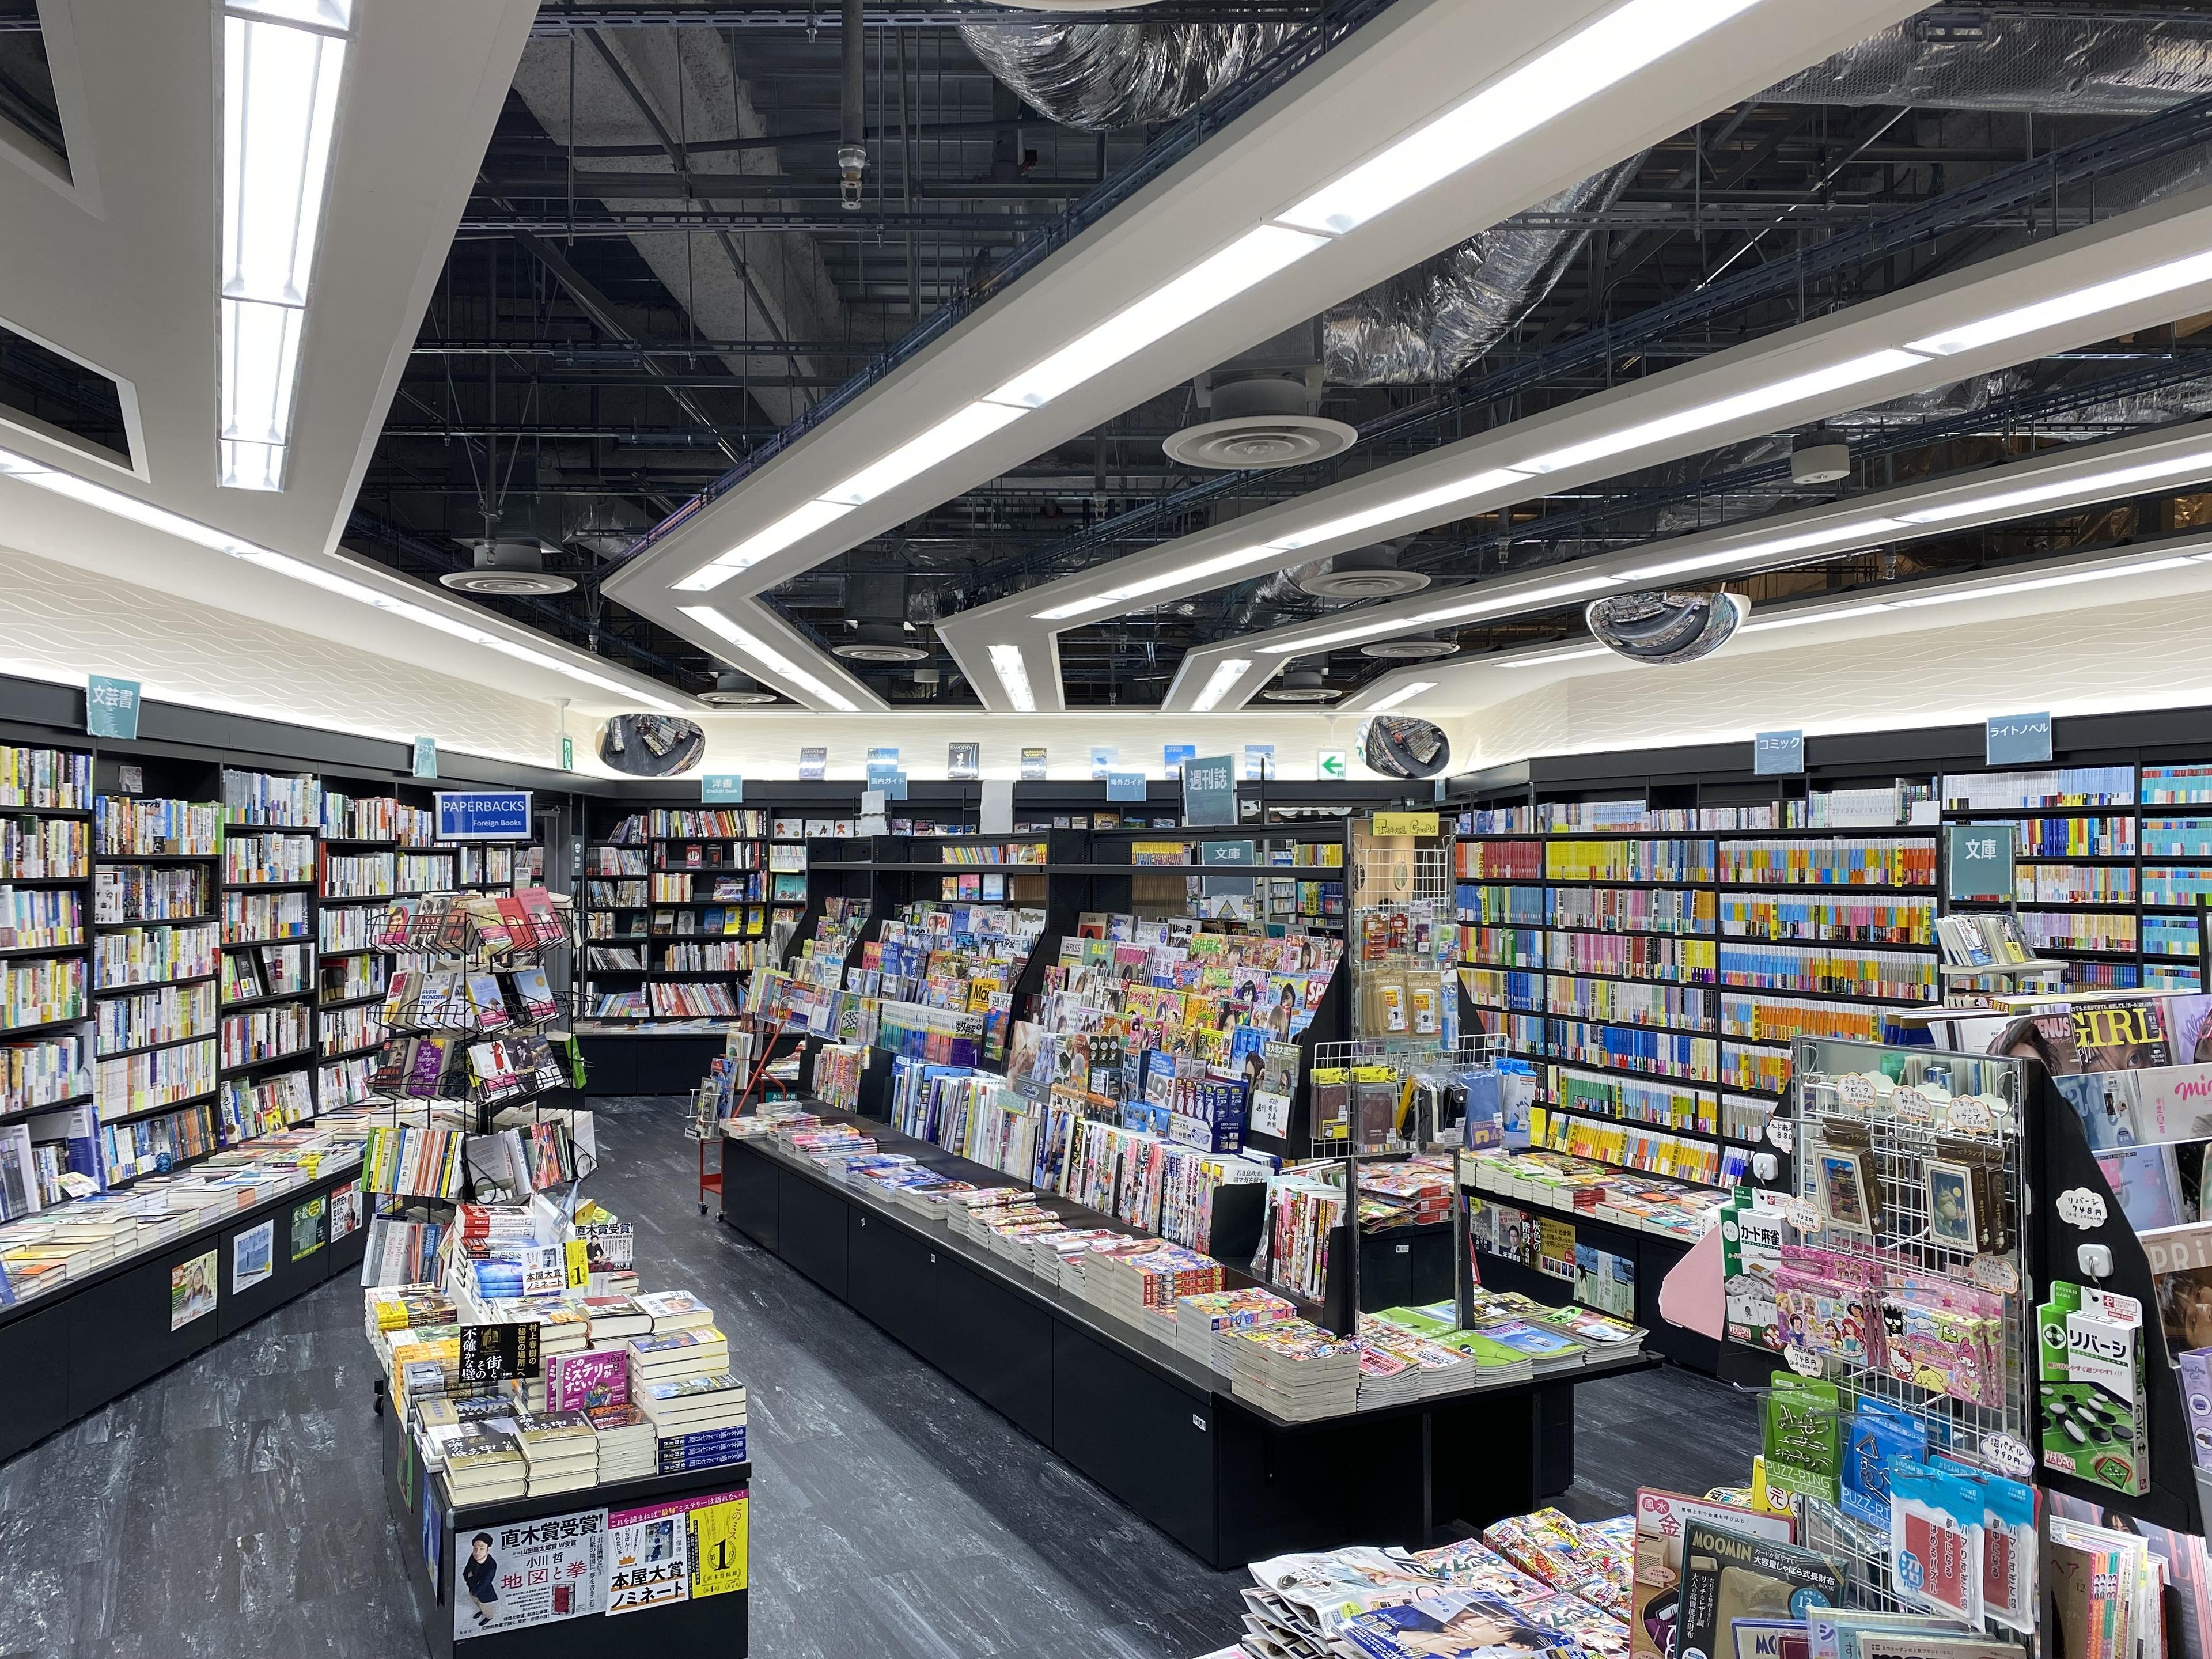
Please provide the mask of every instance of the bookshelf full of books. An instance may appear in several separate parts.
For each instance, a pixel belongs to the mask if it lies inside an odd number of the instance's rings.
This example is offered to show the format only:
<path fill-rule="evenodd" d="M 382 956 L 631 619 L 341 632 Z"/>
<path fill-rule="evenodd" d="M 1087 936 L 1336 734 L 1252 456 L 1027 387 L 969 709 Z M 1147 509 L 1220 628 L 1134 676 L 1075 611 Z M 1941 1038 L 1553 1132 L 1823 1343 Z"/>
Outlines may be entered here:
<path fill-rule="evenodd" d="M 417 864 L 434 845 L 434 814 L 391 794 L 348 793 L 326 783 L 321 799 L 316 922 L 317 1099 L 320 1109 L 365 1102 L 370 1097 L 374 1054 L 386 1033 L 377 1014 L 387 982 L 386 959 L 370 946 L 370 937 L 398 896 L 429 890 L 418 878 Z"/>
<path fill-rule="evenodd" d="M 0 1219 L 10 1219 L 64 1198 L 63 1176 L 98 1176 L 92 1109 L 96 1081 L 93 938 L 88 898 L 94 802 L 90 754 L 0 744 Z"/>
<path fill-rule="evenodd" d="M 321 860 L 322 787 L 319 777 L 224 769 L 222 777 L 224 818 L 218 886 L 220 923 L 219 1114 L 226 1141 L 247 1139 L 307 1120 L 314 1115 L 318 989 L 316 898 Z"/>
<path fill-rule="evenodd" d="M 622 816 L 585 849 L 583 1013 L 597 1019 L 628 1022 L 733 1017 L 740 1011 L 746 977 L 779 966 L 800 922 L 807 901 L 807 849 L 797 820 L 779 822 L 757 808 L 653 808 Z"/>
<path fill-rule="evenodd" d="M 101 793 L 96 798 L 93 830 L 93 995 L 96 1009 L 94 1109 L 99 1156 L 109 1186 L 197 1160 L 237 1138 L 225 1133 L 218 1098 L 223 808 L 216 802 Z"/>
<path fill-rule="evenodd" d="M 1927 1004 L 1937 997 L 1936 835 L 1930 786 L 1903 780 L 1887 787 L 1824 790 L 1779 803 L 1655 808 L 1643 798 L 1512 805 L 1465 813 L 1456 856 L 1462 984 L 1485 1023 L 1537 1077 L 1530 1142 L 1557 1153 L 1716 1189 L 1763 1177 L 1754 1152 L 1788 1085 L 1790 1044 L 1802 1035 L 1880 1036 L 1885 1011 Z"/>

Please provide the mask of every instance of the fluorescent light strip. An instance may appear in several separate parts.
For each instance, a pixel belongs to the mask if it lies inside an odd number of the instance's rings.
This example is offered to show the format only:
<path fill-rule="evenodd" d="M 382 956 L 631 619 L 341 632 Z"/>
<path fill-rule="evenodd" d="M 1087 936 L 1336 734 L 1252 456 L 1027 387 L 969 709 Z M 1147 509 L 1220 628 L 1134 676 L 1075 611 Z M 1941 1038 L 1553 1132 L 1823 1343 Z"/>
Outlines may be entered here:
<path fill-rule="evenodd" d="M 1009 701 L 1018 713 L 1036 712 L 1036 702 L 1022 653 L 1018 646 L 1002 643 L 989 647 L 990 660 Z"/>
<path fill-rule="evenodd" d="M 1409 683 L 1387 696 L 1368 705 L 1364 712 L 1370 714 L 1378 714 L 1399 706 L 1437 688 L 1435 681 L 1421 680 Z"/>
<path fill-rule="evenodd" d="M 1279 216 L 1280 222 L 1334 234 L 1350 231 L 1563 114 L 1750 8 L 1758 0 L 1633 0 L 1547 50 Z"/>
<path fill-rule="evenodd" d="M 2212 280 L 2212 252 L 2164 263 L 1971 322 L 1910 343 L 1913 350 L 1936 356 L 1948 356 L 1991 344 Z"/>
<path fill-rule="evenodd" d="M 2136 575 L 2182 568 L 2192 561 L 2189 558 L 2174 557 L 2113 568 L 2103 567 L 2035 579 L 2010 581 L 1958 591 L 1887 601 L 1887 608 L 1901 610 L 1924 607 Z"/>
<path fill-rule="evenodd" d="M 1926 362 L 1927 358 L 1910 351 L 1886 349 L 1647 422 L 1547 453 L 1516 465 L 1516 471 L 1540 475 L 1587 464 L 1654 443 L 1700 431 L 1819 395 L 1850 387 Z"/>
<path fill-rule="evenodd" d="M 2212 447 L 2173 457 L 2073 478 L 2053 481 L 1992 495 L 1988 495 L 1899 512 L 1898 518 L 1915 525 L 1936 524 L 1985 513 L 2002 512 L 2088 491 L 2121 490 L 2130 484 L 2160 481 L 2197 471 L 2212 471 Z"/>
<path fill-rule="evenodd" d="M 218 485 L 269 491 L 282 489 L 296 392 L 297 368 L 347 50 L 346 40 L 304 24 L 343 27 L 349 21 L 349 0 L 265 3 L 222 18 L 223 149 L 222 156 Z"/>
<path fill-rule="evenodd" d="M 962 410 L 673 585 L 680 591 L 704 592 L 923 473 L 1237 295 L 1326 243 L 1326 237 L 1263 225 L 1069 343 L 1039 364 Z"/>
<path fill-rule="evenodd" d="M 682 707 L 556 657 L 517 643 L 375 587 L 230 535 L 131 496 L 0 449 L 0 477 L 11 477 L 118 517 L 243 560 L 268 571 L 475 644 L 487 647 L 580 682 L 592 684 L 665 712 L 676 713 Z"/>
<path fill-rule="evenodd" d="M 1251 659 L 1231 658 L 1218 663 L 1192 704 L 1193 712 L 1207 712 L 1217 707 L 1235 684 L 1253 665 Z"/>
<path fill-rule="evenodd" d="M 1326 244 L 1328 237 L 1272 225 L 1261 225 L 1176 278 L 1091 329 L 1042 362 L 988 394 L 989 401 L 1027 409 L 1038 408 L 1222 305 Z"/>
<path fill-rule="evenodd" d="M 1566 661 L 1607 656 L 1614 654 L 1602 646 L 1550 653 L 1537 656 L 1521 658 L 1498 664 L 1499 668 L 1520 669 Z"/>
<path fill-rule="evenodd" d="M 1804 532 L 1741 544 L 1727 550 L 1622 572 L 1620 580 L 1626 582 L 1641 582 L 1871 538 L 1905 528 L 1901 518 L 1874 518 L 1832 526 Z"/>
<path fill-rule="evenodd" d="M 852 512 L 852 506 L 824 500 L 808 501 L 673 586 L 680 591 L 708 592 L 734 575 Z"/>
<path fill-rule="evenodd" d="M 859 712 L 857 704 L 837 690 L 805 669 L 711 605 L 679 607 L 679 612 L 711 630 L 776 673 L 810 691 L 840 712 Z"/>

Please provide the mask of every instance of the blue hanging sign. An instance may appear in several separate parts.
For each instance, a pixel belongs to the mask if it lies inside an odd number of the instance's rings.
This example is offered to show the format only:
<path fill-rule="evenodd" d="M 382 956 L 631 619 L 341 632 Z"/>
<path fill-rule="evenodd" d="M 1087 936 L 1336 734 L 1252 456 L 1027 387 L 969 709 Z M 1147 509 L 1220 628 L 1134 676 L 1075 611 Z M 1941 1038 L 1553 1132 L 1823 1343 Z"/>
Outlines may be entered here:
<path fill-rule="evenodd" d="M 1754 773 L 1759 775 L 1796 775 L 1804 771 L 1804 745 L 1802 731 L 1782 731 L 1755 733 L 1754 742 Z"/>
<path fill-rule="evenodd" d="M 86 696 L 86 729 L 88 736 L 136 739 L 141 702 L 141 685 L 138 682 L 97 675 L 88 675 Z"/>
<path fill-rule="evenodd" d="M 1183 763 L 1182 775 L 1185 824 L 1194 826 L 1234 825 L 1238 822 L 1234 757 L 1223 756 L 1212 757 L 1193 757 Z"/>
<path fill-rule="evenodd" d="M 2008 716 L 1988 717 L 1985 721 L 1985 763 L 1995 766 L 2048 763 L 2052 758 L 2051 718 L 2048 711 Z"/>
<path fill-rule="evenodd" d="M 1146 799 L 1146 777 L 1142 771 L 1114 771 L 1108 773 L 1106 798 L 1110 801 L 1142 802 Z"/>
<path fill-rule="evenodd" d="M 437 841 L 526 841 L 532 836 L 531 791 L 476 790 L 434 792 Z"/>
<path fill-rule="evenodd" d="M 744 777 L 737 775 L 702 775 L 702 804 L 741 805 L 744 799 Z"/>

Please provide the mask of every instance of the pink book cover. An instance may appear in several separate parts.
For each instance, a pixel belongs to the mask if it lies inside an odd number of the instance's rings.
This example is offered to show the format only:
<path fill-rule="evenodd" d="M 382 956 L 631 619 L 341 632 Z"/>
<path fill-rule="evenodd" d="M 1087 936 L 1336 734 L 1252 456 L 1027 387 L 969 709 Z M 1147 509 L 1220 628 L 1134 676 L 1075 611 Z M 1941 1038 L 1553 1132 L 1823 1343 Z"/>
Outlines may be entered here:
<path fill-rule="evenodd" d="M 581 1411 L 601 1406 L 626 1404 L 629 1397 L 626 1349 L 616 1348 L 569 1353 L 549 1357 L 544 1363 L 547 1408 L 550 1411 Z"/>

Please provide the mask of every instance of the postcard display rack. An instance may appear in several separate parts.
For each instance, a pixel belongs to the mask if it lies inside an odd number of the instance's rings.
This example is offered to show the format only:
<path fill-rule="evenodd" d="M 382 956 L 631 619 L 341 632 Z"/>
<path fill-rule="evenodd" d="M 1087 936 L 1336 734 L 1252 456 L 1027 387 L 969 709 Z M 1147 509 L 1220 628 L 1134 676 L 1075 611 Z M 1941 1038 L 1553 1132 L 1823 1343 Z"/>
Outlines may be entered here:
<path fill-rule="evenodd" d="M 10 1299 L 0 1307 L 0 1358 L 11 1379 L 0 1419 L 0 1456 L 12 1455 L 358 1261 L 364 1238 L 359 1216 L 359 1158 L 343 1139 L 303 1156 L 295 1140 L 319 1113 L 304 1043 L 283 1039 L 312 1017 L 293 1009 L 313 988 L 248 999 L 232 964 L 261 963 L 264 921 L 307 913 L 307 892 L 280 872 L 312 861 L 312 840 L 271 823 L 275 802 L 305 799 L 300 781 L 152 756 L 126 763 L 106 753 L 0 746 L 0 1218 Z M 217 1156 L 252 1156 L 263 1142 L 292 1162 L 287 1174 L 237 1172 L 245 1202 L 179 1196 L 168 1181 Z"/>

